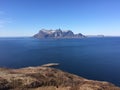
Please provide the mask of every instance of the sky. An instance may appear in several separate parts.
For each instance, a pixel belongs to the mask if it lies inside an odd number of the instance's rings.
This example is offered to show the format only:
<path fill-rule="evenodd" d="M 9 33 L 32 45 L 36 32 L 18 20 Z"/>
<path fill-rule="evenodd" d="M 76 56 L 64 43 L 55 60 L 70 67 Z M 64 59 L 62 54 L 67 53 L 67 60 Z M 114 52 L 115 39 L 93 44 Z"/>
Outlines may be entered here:
<path fill-rule="evenodd" d="M 81 33 L 85 35 L 101 35 L 116 36 L 120 36 L 120 0 L 0 0 L 0 37 L 19 36 L 32 36 L 36 33 L 41 29 L 56 29 L 60 28 L 63 30 L 71 30 L 75 33 Z"/>

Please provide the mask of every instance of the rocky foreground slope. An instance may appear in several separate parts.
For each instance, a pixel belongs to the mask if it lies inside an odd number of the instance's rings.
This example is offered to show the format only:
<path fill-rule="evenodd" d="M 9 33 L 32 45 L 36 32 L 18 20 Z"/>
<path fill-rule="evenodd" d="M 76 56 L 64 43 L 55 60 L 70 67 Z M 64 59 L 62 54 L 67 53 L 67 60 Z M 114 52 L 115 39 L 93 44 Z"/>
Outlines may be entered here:
<path fill-rule="evenodd" d="M 70 30 L 66 30 L 66 31 L 59 29 L 53 30 L 49 30 L 43 29 L 41 30 L 36 34 L 32 37 L 39 38 L 82 38 L 86 37 L 82 34 L 81 33 L 75 34 Z"/>
<path fill-rule="evenodd" d="M 120 88 L 115 86 L 116 85 L 110 84 L 112 83 L 98 81 L 90 80 L 80 77 L 76 75 L 61 71 L 61 70 L 49 67 L 51 64 L 47 64 L 49 65 L 45 65 L 36 67 L 29 67 L 17 69 L 14 69 L 0 68 L 0 90 L 120 90 Z"/>

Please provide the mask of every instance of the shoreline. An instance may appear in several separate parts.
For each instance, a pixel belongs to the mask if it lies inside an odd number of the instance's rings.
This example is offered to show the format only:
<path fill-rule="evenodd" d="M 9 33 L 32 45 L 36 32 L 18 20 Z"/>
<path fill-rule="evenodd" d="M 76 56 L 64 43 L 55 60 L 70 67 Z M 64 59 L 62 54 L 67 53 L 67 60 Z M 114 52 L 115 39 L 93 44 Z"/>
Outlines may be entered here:
<path fill-rule="evenodd" d="M 21 88 L 24 89 L 35 90 L 48 87 L 50 87 L 46 90 L 48 90 L 52 87 L 57 89 L 54 90 L 62 90 L 61 88 L 65 88 L 63 90 L 120 90 L 120 87 L 116 86 L 113 84 L 108 82 L 92 80 L 89 80 L 85 78 L 78 76 L 77 75 L 66 72 L 63 71 L 52 67 L 50 66 L 55 66 L 60 64 L 57 63 L 50 63 L 35 67 L 28 67 L 16 69 L 4 68 L 0 68 L 0 90 L 11 90 L 9 89 L 16 90 L 21 90 Z M 69 88 L 69 89 L 66 88 L 70 87 Z M 57 87 L 59 88 L 55 88 Z M 45 89 L 41 89 L 43 90 Z M 78 89 L 75 89 L 76 88 Z"/>

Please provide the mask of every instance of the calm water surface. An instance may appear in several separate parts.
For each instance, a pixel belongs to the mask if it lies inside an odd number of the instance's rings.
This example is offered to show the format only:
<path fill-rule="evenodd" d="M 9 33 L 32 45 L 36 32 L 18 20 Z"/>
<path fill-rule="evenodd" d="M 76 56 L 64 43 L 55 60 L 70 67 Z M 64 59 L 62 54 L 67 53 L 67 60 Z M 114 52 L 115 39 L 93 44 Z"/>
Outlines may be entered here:
<path fill-rule="evenodd" d="M 0 38 L 0 67 L 4 67 L 17 68 L 31 66 L 38 66 L 43 64 L 57 62 L 55 63 L 60 63 L 60 66 L 56 68 L 59 68 L 65 71 L 76 74 L 89 79 L 100 80 L 104 81 L 108 81 L 120 86 L 120 37 L 115 37 L 113 38 L 95 38 L 75 39 L 40 39 L 42 40 L 31 38 Z"/>

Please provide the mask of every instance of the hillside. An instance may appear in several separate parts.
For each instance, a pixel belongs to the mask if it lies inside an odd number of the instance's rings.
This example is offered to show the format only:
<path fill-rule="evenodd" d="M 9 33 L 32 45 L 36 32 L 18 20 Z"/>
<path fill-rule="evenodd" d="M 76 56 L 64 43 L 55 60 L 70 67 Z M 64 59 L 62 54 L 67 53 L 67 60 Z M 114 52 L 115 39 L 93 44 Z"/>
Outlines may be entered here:
<path fill-rule="evenodd" d="M 106 82 L 90 80 L 84 78 L 76 75 L 65 72 L 61 70 L 50 67 L 53 64 L 46 64 L 48 65 L 44 65 L 36 67 L 28 67 L 24 68 L 16 69 L 0 68 L 0 90 L 120 90 L 120 88 L 110 83 Z"/>

